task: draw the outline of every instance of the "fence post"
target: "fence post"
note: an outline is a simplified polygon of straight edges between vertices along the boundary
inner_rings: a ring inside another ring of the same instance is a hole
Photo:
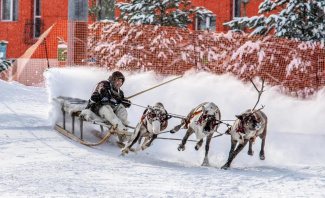
[[[69,0],[68,17],[68,40],[67,63],[68,66],[79,65],[87,65],[87,47],[88,25],[88,0]]]

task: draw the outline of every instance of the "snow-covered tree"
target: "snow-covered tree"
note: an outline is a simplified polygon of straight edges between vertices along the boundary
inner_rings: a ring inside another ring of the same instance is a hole
[[[259,16],[247,17],[238,17],[229,22],[223,24],[228,26],[235,31],[241,31],[241,27],[248,27],[251,35],[267,35],[274,30],[274,35],[279,37],[302,40],[303,41],[316,41],[325,40],[325,0],[263,0],[265,1],[259,5]]]
[[[212,16],[212,12],[208,10],[203,7],[197,7],[192,5],[191,1],[187,0],[126,0],[126,3],[118,3],[117,6],[121,11],[121,15],[117,18],[118,22],[120,19],[129,23],[168,26],[180,27],[187,28],[189,24],[193,23],[192,19],[196,17],[200,19],[204,19],[205,17]]]
[[[6,60],[0,59],[0,73],[6,70],[11,66],[11,62]]]
[[[92,20],[92,21],[109,20],[114,20],[115,14],[115,8],[116,0],[92,0],[89,9],[89,14]]]

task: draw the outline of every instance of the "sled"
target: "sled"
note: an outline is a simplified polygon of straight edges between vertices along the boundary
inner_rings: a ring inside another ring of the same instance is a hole
[[[121,137],[121,135],[126,136],[130,138],[133,134],[133,132],[116,130],[118,125],[114,126],[106,120],[104,120],[88,109],[85,109],[89,101],[83,99],[68,97],[60,96],[52,99],[61,110],[63,117],[63,122],[61,127],[57,123],[55,127],[54,127],[57,131],[66,136],[85,145],[90,146],[96,146],[101,144],[108,140],[111,135],[116,135]],[[100,142],[96,143],[90,143],[83,140],[83,131],[84,133],[83,126],[84,122],[89,122],[95,125],[99,125],[102,133],[104,132],[104,127],[108,128],[108,133]],[[154,86],[125,98],[127,100],[131,98],[151,90],[180,78],[183,76],[180,76]],[[72,128],[70,133],[66,127],[66,115],[67,113],[71,116],[72,120]],[[79,120],[80,133],[80,137],[75,136],[75,117]],[[118,147],[124,147],[124,143],[118,142]],[[135,129],[135,127],[128,126],[126,125],[127,128]],[[88,110],[89,115],[83,113]]]
[[[54,128],[56,130],[67,137],[82,144],[89,146],[97,146],[102,144],[108,140],[111,135],[124,135],[130,137],[133,133],[133,132],[117,130],[117,125],[113,125],[107,121],[101,118],[89,110],[90,111],[83,111],[87,105],[88,101],[77,98],[73,98],[69,97],[60,96],[52,99],[61,110],[63,119],[62,120],[62,126],[56,124]],[[85,141],[83,137],[84,135],[84,122],[87,122],[100,126],[101,132],[102,133],[104,132],[104,128],[108,128],[108,134],[104,137],[102,137],[102,140],[96,143],[92,143]],[[68,113],[71,117],[72,121],[71,131],[68,131],[66,125],[66,117]],[[75,123],[76,117],[79,121],[80,137],[75,136]],[[133,129],[135,127],[126,126],[127,127]],[[89,113],[84,115],[83,112]]]

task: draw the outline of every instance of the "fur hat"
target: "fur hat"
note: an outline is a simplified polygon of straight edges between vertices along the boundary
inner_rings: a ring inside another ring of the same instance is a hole
[[[123,74],[119,71],[116,71],[112,73],[112,75],[107,79],[113,84],[114,84],[116,80],[121,79],[122,79],[122,83],[124,84],[125,80],[125,78]]]

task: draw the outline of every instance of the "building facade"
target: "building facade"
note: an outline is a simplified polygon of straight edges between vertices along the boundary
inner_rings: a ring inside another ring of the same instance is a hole
[[[68,10],[69,0],[13,0],[1,0],[0,9],[1,13],[0,24],[0,41],[6,41],[8,42],[6,50],[6,59],[15,59],[21,56],[30,46],[34,44],[42,33],[57,21],[68,19]],[[231,20],[237,16],[243,16],[243,5],[240,0],[192,0],[192,4],[196,6],[203,6],[207,9],[212,11],[214,15],[205,19],[200,21],[196,20],[189,28],[193,30],[210,30],[220,32],[225,32],[229,30],[221,24]],[[247,16],[252,16],[257,14],[258,10],[258,6],[263,0],[255,1],[250,2],[247,6],[246,10]],[[92,5],[93,1],[89,0],[89,5]],[[102,0],[97,0],[97,3],[101,3]],[[118,10],[113,14],[118,15]]]
[[[1,0],[1,5],[0,36],[0,40],[8,41],[6,55],[6,59],[15,59],[21,56],[30,46],[36,42],[38,37],[48,28],[57,21],[62,20],[66,20],[68,16],[68,1],[66,0],[51,1],[33,0]]]

